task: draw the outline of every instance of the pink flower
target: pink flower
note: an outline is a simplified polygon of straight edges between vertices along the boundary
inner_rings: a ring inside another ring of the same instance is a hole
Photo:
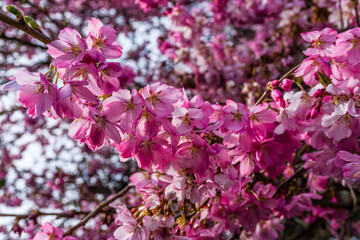
[[[157,138],[153,138],[153,139],[142,142],[136,150],[135,157],[137,161],[139,167],[144,169],[148,169],[154,166],[159,169],[162,169],[170,159],[170,155],[168,151],[160,144],[164,140]]]
[[[105,93],[103,91],[98,85],[99,78],[97,70],[94,64],[95,63],[89,62],[91,63],[81,63],[75,64],[66,69],[66,71],[63,77],[64,81],[68,82],[69,81],[87,81],[88,85],[86,86],[91,92],[97,96],[101,96]]]
[[[81,118],[76,120],[70,125],[69,130],[69,135],[80,142],[86,142],[89,147],[94,150],[100,149],[104,144],[108,144],[112,142],[117,144],[121,143],[121,138],[120,133],[116,124],[112,122],[105,116],[94,109],[87,109],[83,111],[84,116]]]
[[[284,89],[285,92],[289,92],[291,89],[292,85],[292,81],[290,79],[286,78],[281,82],[281,88]]]
[[[286,104],[282,94],[280,90],[276,89],[275,89],[271,91],[271,96],[277,104],[281,107],[285,107]]]
[[[161,122],[156,116],[149,111],[142,111],[140,118],[134,123],[135,131],[134,130],[135,135],[139,140],[143,140],[144,141],[152,138],[156,136],[160,130]]]
[[[336,105],[334,111],[329,115],[325,115],[322,120],[322,126],[326,128],[324,132],[326,136],[332,139],[336,142],[338,142],[343,139],[351,136],[352,130],[352,124],[355,117],[359,117],[359,113],[356,111],[355,103],[352,99],[348,101],[340,103]]]
[[[209,170],[209,154],[206,150],[206,142],[197,135],[192,135],[189,137],[191,141],[185,142],[179,145],[174,159],[182,168],[186,169],[190,169],[194,173],[202,175],[206,175]]]
[[[339,151],[336,156],[335,163],[336,166],[342,168],[343,173],[345,177],[352,179],[359,179],[360,177],[359,172],[360,174],[360,156],[357,154],[352,154],[346,151]]]
[[[338,34],[338,39],[336,40],[336,44],[334,49],[333,52],[333,57],[334,57],[336,61],[343,61],[347,60],[349,63],[354,65],[360,63],[360,28],[358,27],[349,30],[345,32]]]
[[[109,62],[111,63],[105,63],[98,68],[99,78],[98,82],[98,86],[102,89],[105,94],[113,94],[111,93],[120,89],[120,81],[118,78],[121,74],[121,67],[119,63],[113,62]]]
[[[114,233],[114,235],[115,239],[120,240],[145,240],[149,239],[149,230],[141,226],[132,215],[130,211],[125,207],[127,206],[118,206],[117,209],[117,215],[115,221],[116,225],[122,225],[116,229]]]
[[[89,49],[88,53],[94,58],[103,61],[107,59],[115,59],[121,57],[123,48],[116,42],[116,31],[111,27],[107,26],[103,26],[100,20],[96,19],[97,18],[93,18],[88,21],[88,35],[86,39],[87,46]]]
[[[311,56],[303,61],[301,65],[295,72],[296,72],[295,76],[297,77],[301,77],[302,75],[305,84],[310,85],[314,85],[318,84],[318,82],[315,77],[314,74],[318,72],[320,73],[324,73],[329,77],[331,73],[329,66],[319,57],[317,56]]]
[[[231,100],[227,100],[225,105],[222,110],[223,110],[223,119],[224,123],[222,127],[224,129],[226,129],[232,131],[239,131],[243,129],[247,128],[249,121],[249,115],[247,107],[243,104],[241,103],[237,103]]]
[[[161,117],[168,117],[174,110],[174,106],[172,105],[180,99],[181,95],[179,90],[173,87],[160,83],[156,83],[151,85],[147,85],[141,92],[141,96],[144,98],[146,107],[155,115]]]
[[[52,62],[53,65],[59,67],[64,68],[68,67],[76,62],[80,62],[83,57],[84,57],[85,53],[85,45],[83,41],[79,32],[73,29],[67,28],[63,28],[65,29],[61,30],[58,37],[61,40],[56,40],[52,42],[47,45],[48,49],[47,51],[51,57],[55,58]]]
[[[20,91],[17,96],[22,106],[28,108],[28,115],[35,117],[40,115],[49,109],[53,105],[57,98],[58,93],[56,85],[48,81],[45,76],[41,73],[38,74],[29,72],[26,70],[20,70],[18,74],[15,76],[15,80],[3,86],[3,90],[18,90]]]
[[[332,52],[334,48],[334,44],[333,44],[336,39],[337,32],[335,30],[328,28],[326,28],[321,31],[314,31],[306,33],[302,33],[301,35],[304,40],[311,43],[311,48],[309,48],[305,51],[304,52],[305,55],[310,56],[320,56],[326,61],[330,60],[331,55],[332,57]]]
[[[113,122],[119,122],[120,126],[122,130],[129,133],[133,131],[135,121],[137,121],[141,114],[143,106],[143,100],[139,93],[134,89],[130,94],[129,90],[120,89],[112,94],[112,96],[104,100],[103,105],[104,115]]]
[[[47,222],[42,227],[41,225],[42,232],[37,233],[34,238],[33,240],[61,240],[64,233],[61,229],[57,228],[56,228],[51,224]]]
[[[180,135],[184,135],[187,134],[193,130],[194,126],[194,120],[203,118],[204,114],[203,113],[200,109],[190,108],[189,109],[182,107],[177,107],[179,108],[175,108],[175,110],[172,114],[173,116],[172,123],[175,127],[177,131]]]

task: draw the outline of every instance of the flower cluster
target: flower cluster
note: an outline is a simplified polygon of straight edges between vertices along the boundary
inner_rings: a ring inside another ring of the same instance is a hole
[[[3,88],[18,92],[18,101],[28,109],[28,115],[73,119],[68,132],[71,137],[96,151],[106,145],[116,148],[122,162],[132,157],[143,171],[131,175],[131,181],[142,197],[142,204],[130,210],[123,206],[117,207],[116,224],[120,225],[113,235],[117,239],[216,239],[234,236],[276,239],[283,227],[281,219],[299,217],[308,223],[314,222],[318,217],[332,222],[334,235],[344,220],[336,210],[316,206],[312,203],[322,198],[321,192],[326,188],[328,176],[346,182],[355,182],[360,171],[358,139],[360,135],[359,127],[359,84],[360,28],[355,28],[340,34],[330,29],[306,33],[301,36],[312,45],[304,53],[308,56],[297,70],[294,79],[274,80],[268,84],[273,100],[250,106],[230,100],[223,104],[206,102],[199,94],[189,99],[185,91],[159,82],[148,85],[139,90],[121,88],[121,81],[127,81],[119,63],[106,61],[121,57],[122,48],[115,40],[115,30],[92,18],[88,25],[88,33],[85,39],[75,30],[66,28],[60,32],[58,40],[48,44],[48,52],[54,59],[49,72],[43,75],[22,71]],[[294,183],[293,191],[283,192],[280,182],[290,178],[296,164],[301,164],[303,159],[309,173],[306,190],[298,193],[301,183]],[[60,233],[47,225],[39,235],[62,239]],[[180,18],[187,24],[191,25],[192,18]],[[300,150],[304,145],[311,149],[304,154]],[[301,88],[298,92],[293,85],[293,80]],[[309,87],[307,92],[302,85],[302,80]],[[313,218],[306,216],[311,211]]]

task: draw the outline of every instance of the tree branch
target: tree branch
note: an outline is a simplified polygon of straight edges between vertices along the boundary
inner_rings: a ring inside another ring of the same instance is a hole
[[[125,194],[133,187],[131,186],[126,186],[126,187],[106,201],[102,202],[91,212],[87,215],[78,223],[66,231],[63,236],[67,236],[71,235],[74,231],[80,227],[85,225],[90,219],[94,217],[98,214],[101,213],[102,209],[109,205],[112,202],[118,198],[122,197]]]
[[[20,219],[24,219],[32,217],[44,216],[48,216],[67,217],[71,217],[74,215],[85,215],[91,213],[88,211],[71,211],[59,213],[53,212],[42,212],[34,210],[33,212],[26,214],[16,214],[4,213],[0,213],[0,217],[14,217]]]
[[[14,41],[19,43],[25,45],[36,48],[48,49],[47,48],[41,45],[38,45],[30,42],[24,41],[20,39],[13,37],[9,37],[4,34],[6,33],[2,33],[0,36],[0,38],[8,41]]]
[[[354,208],[354,200],[350,199],[347,200],[342,202],[333,202],[329,200],[321,199],[312,199],[312,203],[319,206],[323,207],[327,207],[335,209],[349,209],[349,210]],[[357,203],[359,199],[356,199],[356,201]]]
[[[7,16],[0,11],[0,21],[1,21],[18,29],[32,36],[40,41],[45,44],[52,42],[52,40],[47,36],[35,30],[26,24],[21,23]]]
[[[288,184],[294,179],[301,175],[305,170],[304,166],[301,166],[294,174],[284,181],[279,184],[276,190],[276,193],[274,194],[278,194],[282,188],[283,188]]]

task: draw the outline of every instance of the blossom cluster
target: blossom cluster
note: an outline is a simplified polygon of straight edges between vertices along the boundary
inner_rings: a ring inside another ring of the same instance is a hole
[[[132,184],[142,196],[142,204],[129,210],[126,206],[117,206],[116,224],[120,225],[114,233],[115,239],[216,239],[237,235],[242,238],[265,239],[276,239],[284,227],[282,219],[298,217],[309,224],[321,217],[330,223],[335,236],[348,213],[340,210],[317,206],[312,202],[324,198],[320,193],[326,189],[329,177],[351,184],[356,183],[360,169],[358,139],[360,135],[359,127],[359,100],[360,28],[354,28],[339,34],[330,28],[302,34],[303,39],[312,45],[303,53],[308,56],[296,71],[294,79],[275,80],[267,83],[273,100],[249,106],[228,99],[225,104],[207,102],[199,94],[189,99],[186,91],[158,82],[146,86],[139,90],[122,88],[122,81],[127,81],[127,73],[119,63],[106,61],[120,58],[123,48],[117,43],[115,30],[93,18],[88,23],[87,37],[83,38],[76,30],[66,28],[59,33],[59,39],[48,44],[48,52],[54,59],[47,74],[20,71],[3,89],[17,91],[19,101],[32,117],[42,115],[54,118],[67,118],[73,120],[69,128],[69,136],[96,151],[106,145],[116,148],[122,162],[132,158],[143,171],[134,173],[130,179]],[[294,183],[293,191],[281,192],[280,182],[290,178],[295,169],[295,164],[302,164],[302,159],[309,174],[306,189],[300,192],[300,183]],[[63,233],[46,224],[36,239],[61,238]],[[307,145],[311,150],[300,156],[299,149]],[[297,91],[293,82],[301,89]],[[334,202],[339,200],[333,195]]]

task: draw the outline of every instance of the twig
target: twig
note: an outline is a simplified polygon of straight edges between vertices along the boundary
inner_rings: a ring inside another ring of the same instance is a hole
[[[4,213],[0,213],[0,217],[14,217],[20,219],[24,219],[29,218],[32,216],[49,216],[66,217],[71,217],[74,215],[85,215],[91,212],[87,211],[72,211],[59,213],[53,212],[41,212],[34,210],[34,211],[28,214],[16,214]]]
[[[284,75],[279,79],[280,84],[282,81],[283,80],[291,75],[294,71],[300,67],[301,63],[299,64],[298,65],[294,67],[290,70]],[[255,106],[259,105],[270,93],[271,92],[270,89],[267,88],[266,90],[256,103]]]
[[[327,207],[335,209],[350,209],[354,207],[354,200],[350,199],[346,201],[340,202],[333,202],[329,200],[319,199],[312,199],[312,203],[319,206],[323,207]],[[357,200],[356,201],[357,203]]]
[[[98,214],[101,213],[102,209],[109,205],[112,202],[118,198],[121,197],[129,191],[133,186],[126,186],[126,187],[122,189],[122,190],[112,197],[106,201],[102,202],[91,212],[87,215],[78,223],[66,231],[63,236],[67,236],[71,235],[74,231],[80,227],[85,225],[90,219],[94,217]]]
[[[348,187],[352,198],[353,208],[353,212],[357,211],[356,210],[357,204],[357,198],[354,191],[352,186],[349,184],[348,183]]]
[[[47,36],[35,30],[26,24],[20,23],[19,21],[15,20],[14,19],[7,16],[0,11],[0,21],[1,21],[27,33],[45,44],[52,42],[52,40]]]
[[[341,0],[338,1],[339,5],[339,14],[340,12],[339,16],[340,14],[341,29],[344,29],[344,27],[343,14],[342,9]]]
[[[360,20],[358,10],[358,0],[354,0],[354,4],[355,12],[356,19],[357,27],[360,27]]]
[[[20,39],[13,37],[9,37],[4,34],[6,33],[4,33],[0,35],[0,38],[8,41],[15,41],[23,45],[26,45],[31,47],[38,48],[47,49],[47,48],[41,45],[38,45],[30,42],[24,41]]]
[[[305,171],[304,166],[301,166],[294,174],[284,181],[279,184],[276,190],[276,191],[275,195],[279,193],[281,189],[291,182],[292,180],[296,178],[300,175]]]

